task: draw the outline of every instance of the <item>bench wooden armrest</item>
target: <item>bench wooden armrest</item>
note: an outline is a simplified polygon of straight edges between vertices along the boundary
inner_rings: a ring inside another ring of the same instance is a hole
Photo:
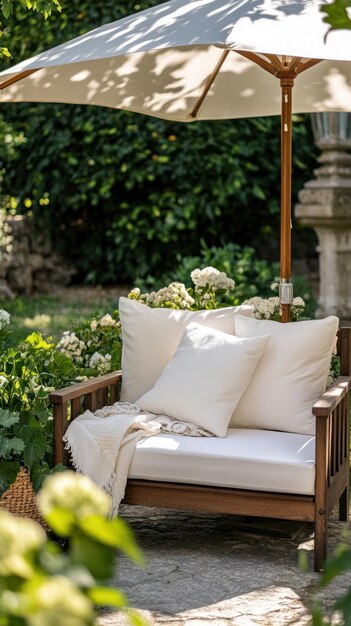
[[[102,407],[114,404],[119,398],[120,387],[123,373],[119,370],[99,377],[89,379],[83,382],[75,384],[65,388],[53,391],[48,398],[53,405],[54,435],[54,459],[56,464],[61,463],[67,464],[68,459],[63,444],[63,437],[68,425],[68,421],[73,419],[79,415],[85,410],[90,410],[93,412]]]
[[[346,376],[342,376],[337,378],[332,384],[315,403],[312,409],[312,413],[317,417],[325,416],[326,417],[330,415],[334,411],[337,406],[347,394],[350,388],[351,378]]]
[[[116,383],[120,382],[122,375],[122,371],[118,370],[102,376],[88,379],[83,382],[74,384],[70,386],[55,391],[50,394],[49,398],[52,403],[63,403],[86,394],[92,393]]]

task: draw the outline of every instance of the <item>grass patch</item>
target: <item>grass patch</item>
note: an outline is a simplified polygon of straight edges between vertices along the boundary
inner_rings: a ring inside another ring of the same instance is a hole
[[[0,300],[0,308],[4,309],[11,314],[11,325],[10,344],[15,346],[22,342],[29,334],[35,331],[47,336],[52,336],[57,342],[65,330],[72,330],[90,316],[101,316],[112,311],[117,308],[118,297],[127,293],[129,289],[110,289],[86,288],[68,288],[56,295],[21,296],[13,300]]]

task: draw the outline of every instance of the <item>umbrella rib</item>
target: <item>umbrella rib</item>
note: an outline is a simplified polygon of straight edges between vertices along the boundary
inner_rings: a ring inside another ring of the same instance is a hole
[[[322,59],[308,59],[306,62],[302,63],[302,62],[298,65],[297,69],[297,73],[299,74],[312,67],[322,62]]]
[[[2,90],[19,81],[34,73],[38,71],[43,68],[35,68],[37,69],[33,69],[24,71],[9,79],[0,84],[0,90]]]
[[[235,50],[235,52],[242,56],[259,65],[265,70],[269,72],[270,74],[275,75],[275,68],[268,62],[260,56],[254,53],[247,51],[243,51]]]
[[[202,93],[195,105],[191,113],[191,117],[195,119],[196,118],[200,108],[202,105],[207,95],[221,68],[229,53],[229,50],[224,50],[221,56],[214,69],[210,75],[206,83]]]

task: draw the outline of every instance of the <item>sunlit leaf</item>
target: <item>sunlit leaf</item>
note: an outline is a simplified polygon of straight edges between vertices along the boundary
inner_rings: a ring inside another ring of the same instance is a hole
[[[331,30],[344,29],[351,29],[351,22],[350,15],[347,10],[351,8],[351,4],[350,0],[333,0],[333,2],[326,4],[321,5],[321,11],[326,14],[323,20],[331,26]]]
[[[107,587],[94,587],[89,590],[88,594],[91,599],[96,605],[101,606],[109,606],[119,608],[125,607],[127,604],[127,600],[124,594],[120,590]]]
[[[143,556],[137,545],[133,532],[121,518],[117,518],[109,520],[97,516],[93,516],[80,521],[80,525],[86,534],[98,541],[106,545],[119,549],[125,553],[136,562],[143,565]]]

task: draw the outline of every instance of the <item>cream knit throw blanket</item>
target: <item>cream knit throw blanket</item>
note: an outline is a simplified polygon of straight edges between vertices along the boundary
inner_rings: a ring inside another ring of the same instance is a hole
[[[84,474],[91,478],[95,484],[112,496],[111,518],[117,516],[119,505],[124,496],[130,464],[138,441],[142,438],[163,432],[192,436],[213,436],[212,434],[192,423],[173,420],[166,416],[161,416],[141,411],[137,405],[125,402],[118,402],[111,406],[105,407],[93,413],[88,410],[71,422],[64,437],[66,448],[70,452],[73,465],[77,472]]]

